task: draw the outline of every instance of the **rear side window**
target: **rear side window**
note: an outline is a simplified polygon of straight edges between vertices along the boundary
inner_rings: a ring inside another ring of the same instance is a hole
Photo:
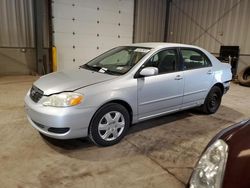
[[[210,60],[201,52],[196,50],[190,49],[181,49],[181,53],[183,58],[184,64],[184,70],[196,69],[201,68],[208,67],[212,66]]]

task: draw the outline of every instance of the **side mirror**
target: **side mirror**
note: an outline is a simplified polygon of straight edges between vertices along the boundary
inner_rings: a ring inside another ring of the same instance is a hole
[[[150,76],[157,75],[159,71],[158,72],[158,68],[154,67],[145,67],[147,68],[143,68],[140,72],[140,75],[145,77]]]

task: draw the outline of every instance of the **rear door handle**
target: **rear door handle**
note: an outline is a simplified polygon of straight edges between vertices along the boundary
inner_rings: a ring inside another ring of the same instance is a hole
[[[182,75],[177,75],[175,78],[175,80],[180,80],[184,78],[180,76]]]
[[[208,74],[212,74],[213,73],[212,70],[210,70],[206,73]]]

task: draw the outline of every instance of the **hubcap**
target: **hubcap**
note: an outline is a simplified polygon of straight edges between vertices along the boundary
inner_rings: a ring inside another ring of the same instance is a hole
[[[215,93],[213,96],[211,96],[209,104],[210,106],[210,108],[216,108],[218,105],[218,97]]]
[[[111,141],[114,140],[120,136],[124,129],[125,125],[125,121],[124,117],[120,112],[116,111],[111,111],[103,116],[100,121],[98,127],[98,132],[101,138],[107,141]]]

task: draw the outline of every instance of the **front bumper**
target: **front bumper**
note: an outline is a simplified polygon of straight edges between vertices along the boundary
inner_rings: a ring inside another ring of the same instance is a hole
[[[95,112],[95,108],[81,108],[76,106],[63,108],[51,107],[43,106],[40,102],[36,103],[32,101],[28,94],[27,94],[25,98],[25,107],[28,119],[31,125],[40,132],[46,136],[58,139],[68,139],[84,137],[88,136],[88,129],[91,119]],[[63,131],[50,131],[52,130],[65,130]]]
[[[225,82],[223,83],[224,89],[224,94],[226,94],[230,87],[230,81]]]

